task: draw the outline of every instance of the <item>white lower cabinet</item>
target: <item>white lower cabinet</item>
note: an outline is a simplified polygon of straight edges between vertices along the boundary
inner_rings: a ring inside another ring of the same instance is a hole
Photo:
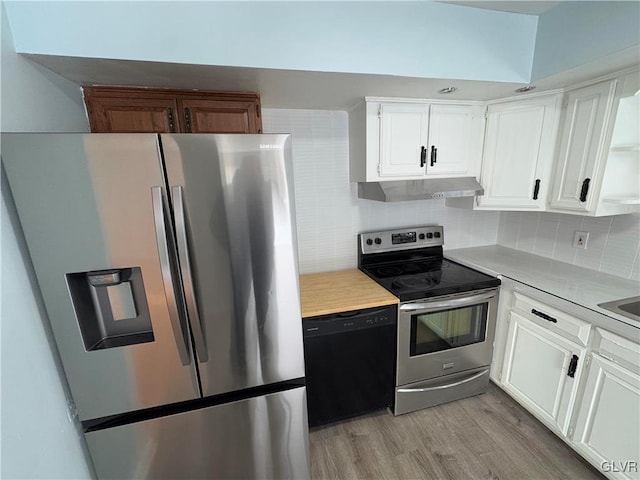
[[[573,447],[593,464],[611,478],[622,479],[640,479],[640,376],[638,372],[640,355],[638,345],[618,336],[619,341],[612,345],[631,359],[635,356],[635,372],[632,366],[625,363],[624,356],[618,356],[609,352],[591,353],[585,379],[584,393],[581,400],[576,406],[577,413],[572,438]]]
[[[509,279],[503,279],[498,320],[496,340],[491,378],[496,383],[606,476],[613,479],[640,479],[640,330]]]
[[[585,348],[548,330],[512,310],[510,320],[502,374],[503,388],[551,428],[563,434],[567,433],[569,427],[570,411],[575,399],[585,354]]]

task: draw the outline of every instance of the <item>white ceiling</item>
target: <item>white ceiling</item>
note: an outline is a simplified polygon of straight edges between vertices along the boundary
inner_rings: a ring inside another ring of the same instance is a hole
[[[491,1],[473,0],[471,1],[443,1],[443,3],[447,3],[464,6],[515,13],[537,15],[539,15],[557,6],[563,2],[559,1],[522,1],[518,0],[504,1]]]

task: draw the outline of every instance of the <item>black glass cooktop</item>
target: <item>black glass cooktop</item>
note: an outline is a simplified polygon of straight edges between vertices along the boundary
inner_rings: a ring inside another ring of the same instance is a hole
[[[406,301],[451,294],[499,286],[501,282],[498,278],[493,277],[446,259],[437,257],[419,260],[392,262],[361,266],[361,270],[396,296],[402,301]]]

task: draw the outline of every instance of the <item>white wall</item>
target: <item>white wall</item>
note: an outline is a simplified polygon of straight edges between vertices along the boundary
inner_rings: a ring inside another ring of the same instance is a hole
[[[0,477],[8,479],[73,479],[88,478],[90,474],[77,424],[72,423],[67,416],[67,390],[40,295],[35,287],[35,278],[28,257],[11,198],[4,177],[2,182],[1,233],[1,310],[0,322],[1,368],[1,458]],[[2,4],[1,73],[1,131],[88,131],[88,125],[85,117],[79,88],[63,79],[15,55],[11,35]]]
[[[618,276],[640,281],[640,214],[632,214],[597,218],[591,217],[549,213],[521,212],[502,212],[497,243],[501,245]],[[586,250],[572,248],[572,242],[575,231],[589,231],[589,237]]]
[[[360,232],[430,224],[444,224],[445,247],[449,249],[492,244],[496,243],[500,212],[476,212],[469,210],[445,207],[444,200],[431,200],[389,203],[357,199],[356,184],[349,182],[348,141],[348,114],[342,111],[263,109],[263,128],[266,133],[293,133],[294,177],[300,265],[301,273],[308,273],[353,268],[357,267],[357,236]]]

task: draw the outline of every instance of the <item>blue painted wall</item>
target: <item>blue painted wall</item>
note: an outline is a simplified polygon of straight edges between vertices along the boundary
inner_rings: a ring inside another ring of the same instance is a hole
[[[563,3],[541,15],[539,19],[534,61],[532,71],[533,81],[570,69],[631,47],[638,47],[640,43],[640,1],[576,2]],[[638,59],[640,62],[640,50],[638,50]]]
[[[1,252],[0,328],[1,332],[1,413],[2,435],[0,454],[2,459],[0,479],[83,479],[91,477],[91,468],[86,458],[78,423],[70,421],[67,415],[69,394],[28,253],[6,180],[3,175],[0,188]],[[1,56],[1,131],[6,132],[37,131],[41,132],[88,131],[88,124],[82,103],[80,88],[46,69],[30,62],[15,53],[3,5],[0,5]]]
[[[72,2],[6,2],[18,52],[57,55],[180,63],[336,72],[382,74],[403,76],[525,82],[530,79],[538,17],[427,2]]]

